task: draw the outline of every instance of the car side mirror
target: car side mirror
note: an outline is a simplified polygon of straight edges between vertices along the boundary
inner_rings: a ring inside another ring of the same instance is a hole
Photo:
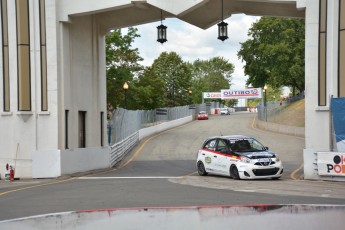
[[[269,147],[265,146],[264,149],[265,150],[269,150]]]

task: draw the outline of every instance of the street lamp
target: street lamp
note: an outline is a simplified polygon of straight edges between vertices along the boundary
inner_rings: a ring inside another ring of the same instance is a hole
[[[267,88],[268,88],[266,84],[264,87],[263,93],[264,91],[264,105],[266,108],[267,98]]]
[[[123,86],[123,88],[125,92],[125,109],[127,109],[127,92],[129,87],[127,82],[125,82]]]
[[[192,101],[191,99],[192,91],[190,88],[188,91],[189,95],[189,99],[191,103]]]
[[[268,89],[267,85],[265,85],[263,90],[264,94],[264,105],[265,119],[266,123],[267,121],[267,106],[266,108],[267,102],[267,89]]]

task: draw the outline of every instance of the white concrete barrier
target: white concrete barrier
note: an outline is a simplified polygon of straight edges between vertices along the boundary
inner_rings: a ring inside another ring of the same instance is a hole
[[[144,138],[160,132],[176,127],[187,123],[192,121],[193,119],[192,115],[186,117],[170,121],[166,122],[153,126],[145,128],[139,130],[139,140],[145,139]]]
[[[60,150],[32,151],[32,178],[54,178],[59,176],[92,170],[106,168],[110,165],[109,161],[109,157],[110,147],[93,147],[89,148],[76,149]]]
[[[262,121],[257,119],[255,125],[260,129],[262,129],[274,132],[291,135],[300,137],[304,137],[305,135],[305,128],[303,127],[298,127],[285,125],[276,123]]]
[[[219,229],[249,229],[262,230],[301,229],[305,230],[343,229],[344,227],[343,221],[345,216],[345,205],[338,206],[316,205],[255,205],[253,206],[231,206],[197,207],[157,208],[139,208],[96,210],[58,213],[4,221],[0,221],[0,229],[18,229],[37,230],[41,229],[72,230],[81,229],[86,230],[103,229],[101,230],[114,229],[135,229],[146,230],[159,229],[170,230]]]
[[[113,155],[110,147],[96,147],[94,148],[68,149],[69,150],[56,150],[34,151],[32,153],[32,178],[55,178],[64,175],[104,168],[112,167],[115,163],[112,161]],[[185,124],[193,120],[193,116],[187,116],[187,117],[162,123],[158,125],[153,126],[139,130],[139,140],[151,135]],[[120,153],[120,154],[124,155],[128,152],[127,150]],[[135,144],[138,141],[134,140]],[[120,156],[121,159],[123,156]]]

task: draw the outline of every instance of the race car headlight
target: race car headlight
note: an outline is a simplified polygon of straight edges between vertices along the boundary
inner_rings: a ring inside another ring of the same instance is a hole
[[[250,163],[250,158],[243,156],[241,156],[240,159],[241,162],[246,163]]]

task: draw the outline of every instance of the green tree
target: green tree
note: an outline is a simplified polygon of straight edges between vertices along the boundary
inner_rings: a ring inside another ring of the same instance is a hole
[[[131,108],[143,110],[149,110],[157,108],[161,108],[165,106],[166,100],[166,95],[165,84],[164,80],[153,71],[151,67],[147,67],[144,71],[134,82],[133,88],[131,91],[131,99],[130,104]]]
[[[188,64],[186,64],[178,54],[174,52],[166,53],[168,52],[163,52],[154,62],[152,66],[152,70],[154,75],[158,76],[163,80],[165,85],[164,89],[166,93],[160,96],[166,96],[165,106],[180,106],[189,104],[190,100],[189,92],[191,88],[191,71]]]
[[[239,102],[238,99],[229,99],[231,100],[226,100],[225,103],[226,106],[229,107],[235,107],[238,103]]]
[[[279,88],[272,87],[268,85],[267,84],[266,99],[268,101],[279,101],[281,97],[282,92],[282,88],[279,87]]]
[[[143,70],[143,66],[141,66],[138,62],[144,60],[139,56],[139,52],[137,48],[133,48],[132,45],[136,37],[141,37],[137,33],[137,29],[130,27],[127,34],[125,35],[122,34],[121,29],[112,30],[106,37],[106,67],[107,89],[107,96],[108,110],[112,110],[120,106],[124,107],[124,95],[123,84],[129,81],[130,91],[132,86],[133,77],[139,74]]]
[[[241,48],[238,53],[238,57],[242,59],[246,63],[244,69],[245,74],[249,76],[247,83],[255,87],[263,87],[266,83],[275,88],[286,86],[298,89],[300,92],[304,91],[305,83],[304,63],[305,33],[305,24],[304,20],[300,19],[274,18],[270,17],[262,17],[260,20],[253,24],[248,33],[251,38],[241,44]]]
[[[201,60],[199,59],[195,61],[191,66],[193,78],[192,80],[193,100],[194,103],[201,103],[202,99],[202,92],[219,92],[223,89],[229,89],[231,85],[232,74],[234,70],[234,65],[221,57],[215,57],[208,60]]]

